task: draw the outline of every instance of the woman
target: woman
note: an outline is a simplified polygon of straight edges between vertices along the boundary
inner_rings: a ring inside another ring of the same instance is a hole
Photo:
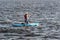
[[[26,14],[24,16],[24,20],[26,24],[28,24],[29,16],[28,12],[26,12]]]

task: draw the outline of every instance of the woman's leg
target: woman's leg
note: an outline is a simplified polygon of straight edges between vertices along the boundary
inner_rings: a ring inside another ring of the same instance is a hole
[[[26,18],[25,23],[28,24],[28,20]]]

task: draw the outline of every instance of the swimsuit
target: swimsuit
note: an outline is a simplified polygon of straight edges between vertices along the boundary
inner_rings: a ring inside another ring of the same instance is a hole
[[[28,15],[25,14],[24,16],[25,22],[26,23],[28,24]]]

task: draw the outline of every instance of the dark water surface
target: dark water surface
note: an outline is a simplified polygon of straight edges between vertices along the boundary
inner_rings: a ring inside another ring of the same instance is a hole
[[[60,0],[0,0],[0,19],[1,21],[8,21],[9,20],[9,21],[12,21],[12,24],[13,22],[24,22],[23,16],[25,14],[25,12],[29,12],[29,14],[31,14],[30,21],[32,21],[32,22],[40,22],[40,24],[42,24],[42,26],[43,28],[42,29],[35,29],[34,32],[37,34],[40,34],[41,36],[36,36],[36,37],[23,37],[23,39],[18,39],[20,36],[4,36],[4,34],[15,34],[15,35],[18,35],[17,33],[0,33],[0,40],[3,40],[4,39],[4,40],[12,40],[13,39],[13,40],[60,40]],[[11,26],[10,24],[0,24],[0,27],[10,27]],[[38,33],[36,33],[38,31]],[[20,35],[20,34],[19,35]]]

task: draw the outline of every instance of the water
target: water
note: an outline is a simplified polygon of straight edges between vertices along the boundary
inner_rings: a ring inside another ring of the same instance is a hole
[[[34,28],[34,31],[36,34],[40,34],[41,36],[36,36],[36,37],[25,37],[23,36],[23,39],[19,39],[20,36],[4,36],[4,34],[10,34],[10,33],[0,33],[0,40],[12,40],[13,39],[13,40],[59,40],[60,39],[60,23],[59,22],[60,22],[60,0],[0,0],[0,20],[4,20],[4,21],[9,20],[14,22],[24,22],[23,16],[25,14],[25,12],[29,12],[29,14],[31,14],[30,21],[32,21],[32,22],[40,22],[40,26],[43,27],[42,29],[36,29]],[[0,24],[0,27],[10,27],[11,26],[11,24]],[[18,35],[18,34],[14,33],[15,35]],[[33,32],[33,31],[32,32]],[[12,34],[12,33],[11,33]],[[20,35],[20,34],[19,35]]]

